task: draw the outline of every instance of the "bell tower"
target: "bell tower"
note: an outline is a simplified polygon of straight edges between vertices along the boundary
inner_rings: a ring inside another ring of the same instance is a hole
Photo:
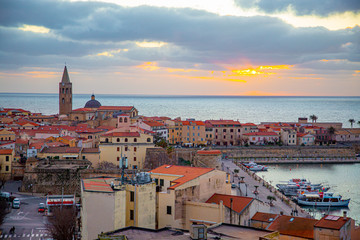
[[[72,84],[69,77],[66,65],[65,65],[61,82],[59,84],[59,115],[63,115],[64,114],[66,115],[71,113],[72,109]]]

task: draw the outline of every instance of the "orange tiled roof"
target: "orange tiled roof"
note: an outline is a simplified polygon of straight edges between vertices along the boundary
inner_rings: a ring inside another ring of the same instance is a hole
[[[44,148],[42,152],[45,153],[79,153],[81,149],[82,148],[76,147],[51,147],[47,148]]]
[[[205,124],[205,123],[201,121],[181,121],[183,125],[186,125],[184,126],[194,124],[198,126],[206,125]]]
[[[279,231],[281,235],[282,234],[292,236],[313,239],[314,230],[314,226],[318,221],[319,220],[306,218],[282,215],[277,218],[269,225],[267,229],[273,231]]]
[[[80,108],[72,110],[73,111],[77,112],[81,112],[94,111],[90,108]]]
[[[252,123],[245,123],[241,124],[241,126],[256,126],[256,124]]]
[[[149,125],[151,127],[156,127],[165,126],[165,125],[159,122],[155,121],[143,121],[143,123]]]
[[[232,209],[238,213],[241,213],[253,200],[253,198],[248,197],[236,196],[232,195],[218,194],[216,193],[210,197],[206,202],[207,203],[214,203],[219,204],[221,200],[226,207],[231,208],[231,199],[233,200],[232,205]]]
[[[276,214],[260,212],[257,212],[251,219],[251,220],[264,222],[268,222],[268,223],[272,222],[275,218],[275,217],[279,216]],[[271,221],[269,220],[272,219]]]
[[[174,189],[179,186],[200,176],[214,170],[214,168],[210,168],[190,167],[186,166],[168,165],[163,165],[149,172],[154,174],[159,173],[166,174],[179,175],[183,175],[171,183],[176,183],[168,188],[169,189]]]
[[[197,154],[206,155],[213,155],[217,154],[215,155],[221,154],[221,151],[217,150],[201,150],[197,151]]]
[[[98,109],[98,111],[101,110],[99,111],[103,110],[118,111],[130,111],[135,107],[131,106],[100,106]]]
[[[328,215],[326,215],[318,221],[315,225],[315,227],[322,228],[332,229],[336,230],[340,230],[351,218],[347,217],[345,221],[343,217]]]
[[[114,132],[110,133],[102,135],[103,136],[119,137],[140,137],[140,133],[136,132]]]
[[[111,187],[106,181],[107,178],[95,178],[93,179],[83,179],[82,181],[83,187],[85,191],[96,192],[114,192],[114,191]]]
[[[0,155],[7,155],[12,154],[13,150],[14,149],[0,149]]]

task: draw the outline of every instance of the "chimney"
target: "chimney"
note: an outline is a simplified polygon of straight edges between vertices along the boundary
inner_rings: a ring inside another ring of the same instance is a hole
[[[343,211],[343,216],[344,220],[347,220],[347,211]]]
[[[283,215],[284,214],[283,211],[280,211],[280,215]]]

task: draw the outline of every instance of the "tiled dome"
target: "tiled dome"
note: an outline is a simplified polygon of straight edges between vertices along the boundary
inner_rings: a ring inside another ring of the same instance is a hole
[[[102,105],[101,104],[99,101],[95,100],[95,96],[94,93],[91,97],[91,101],[90,99],[85,105],[84,108],[98,108]]]

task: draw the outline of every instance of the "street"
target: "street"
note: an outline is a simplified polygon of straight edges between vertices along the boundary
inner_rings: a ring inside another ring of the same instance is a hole
[[[21,204],[19,209],[11,209],[11,212],[7,214],[1,227],[2,233],[0,236],[0,239],[30,239],[32,240],[49,239],[50,237],[46,229],[47,217],[42,213],[38,213],[38,203],[45,203],[46,198],[38,194],[20,193],[17,190],[21,183],[20,181],[8,181],[2,190],[2,191],[12,193],[12,195],[20,199]],[[15,234],[9,234],[11,227],[15,227]]]

